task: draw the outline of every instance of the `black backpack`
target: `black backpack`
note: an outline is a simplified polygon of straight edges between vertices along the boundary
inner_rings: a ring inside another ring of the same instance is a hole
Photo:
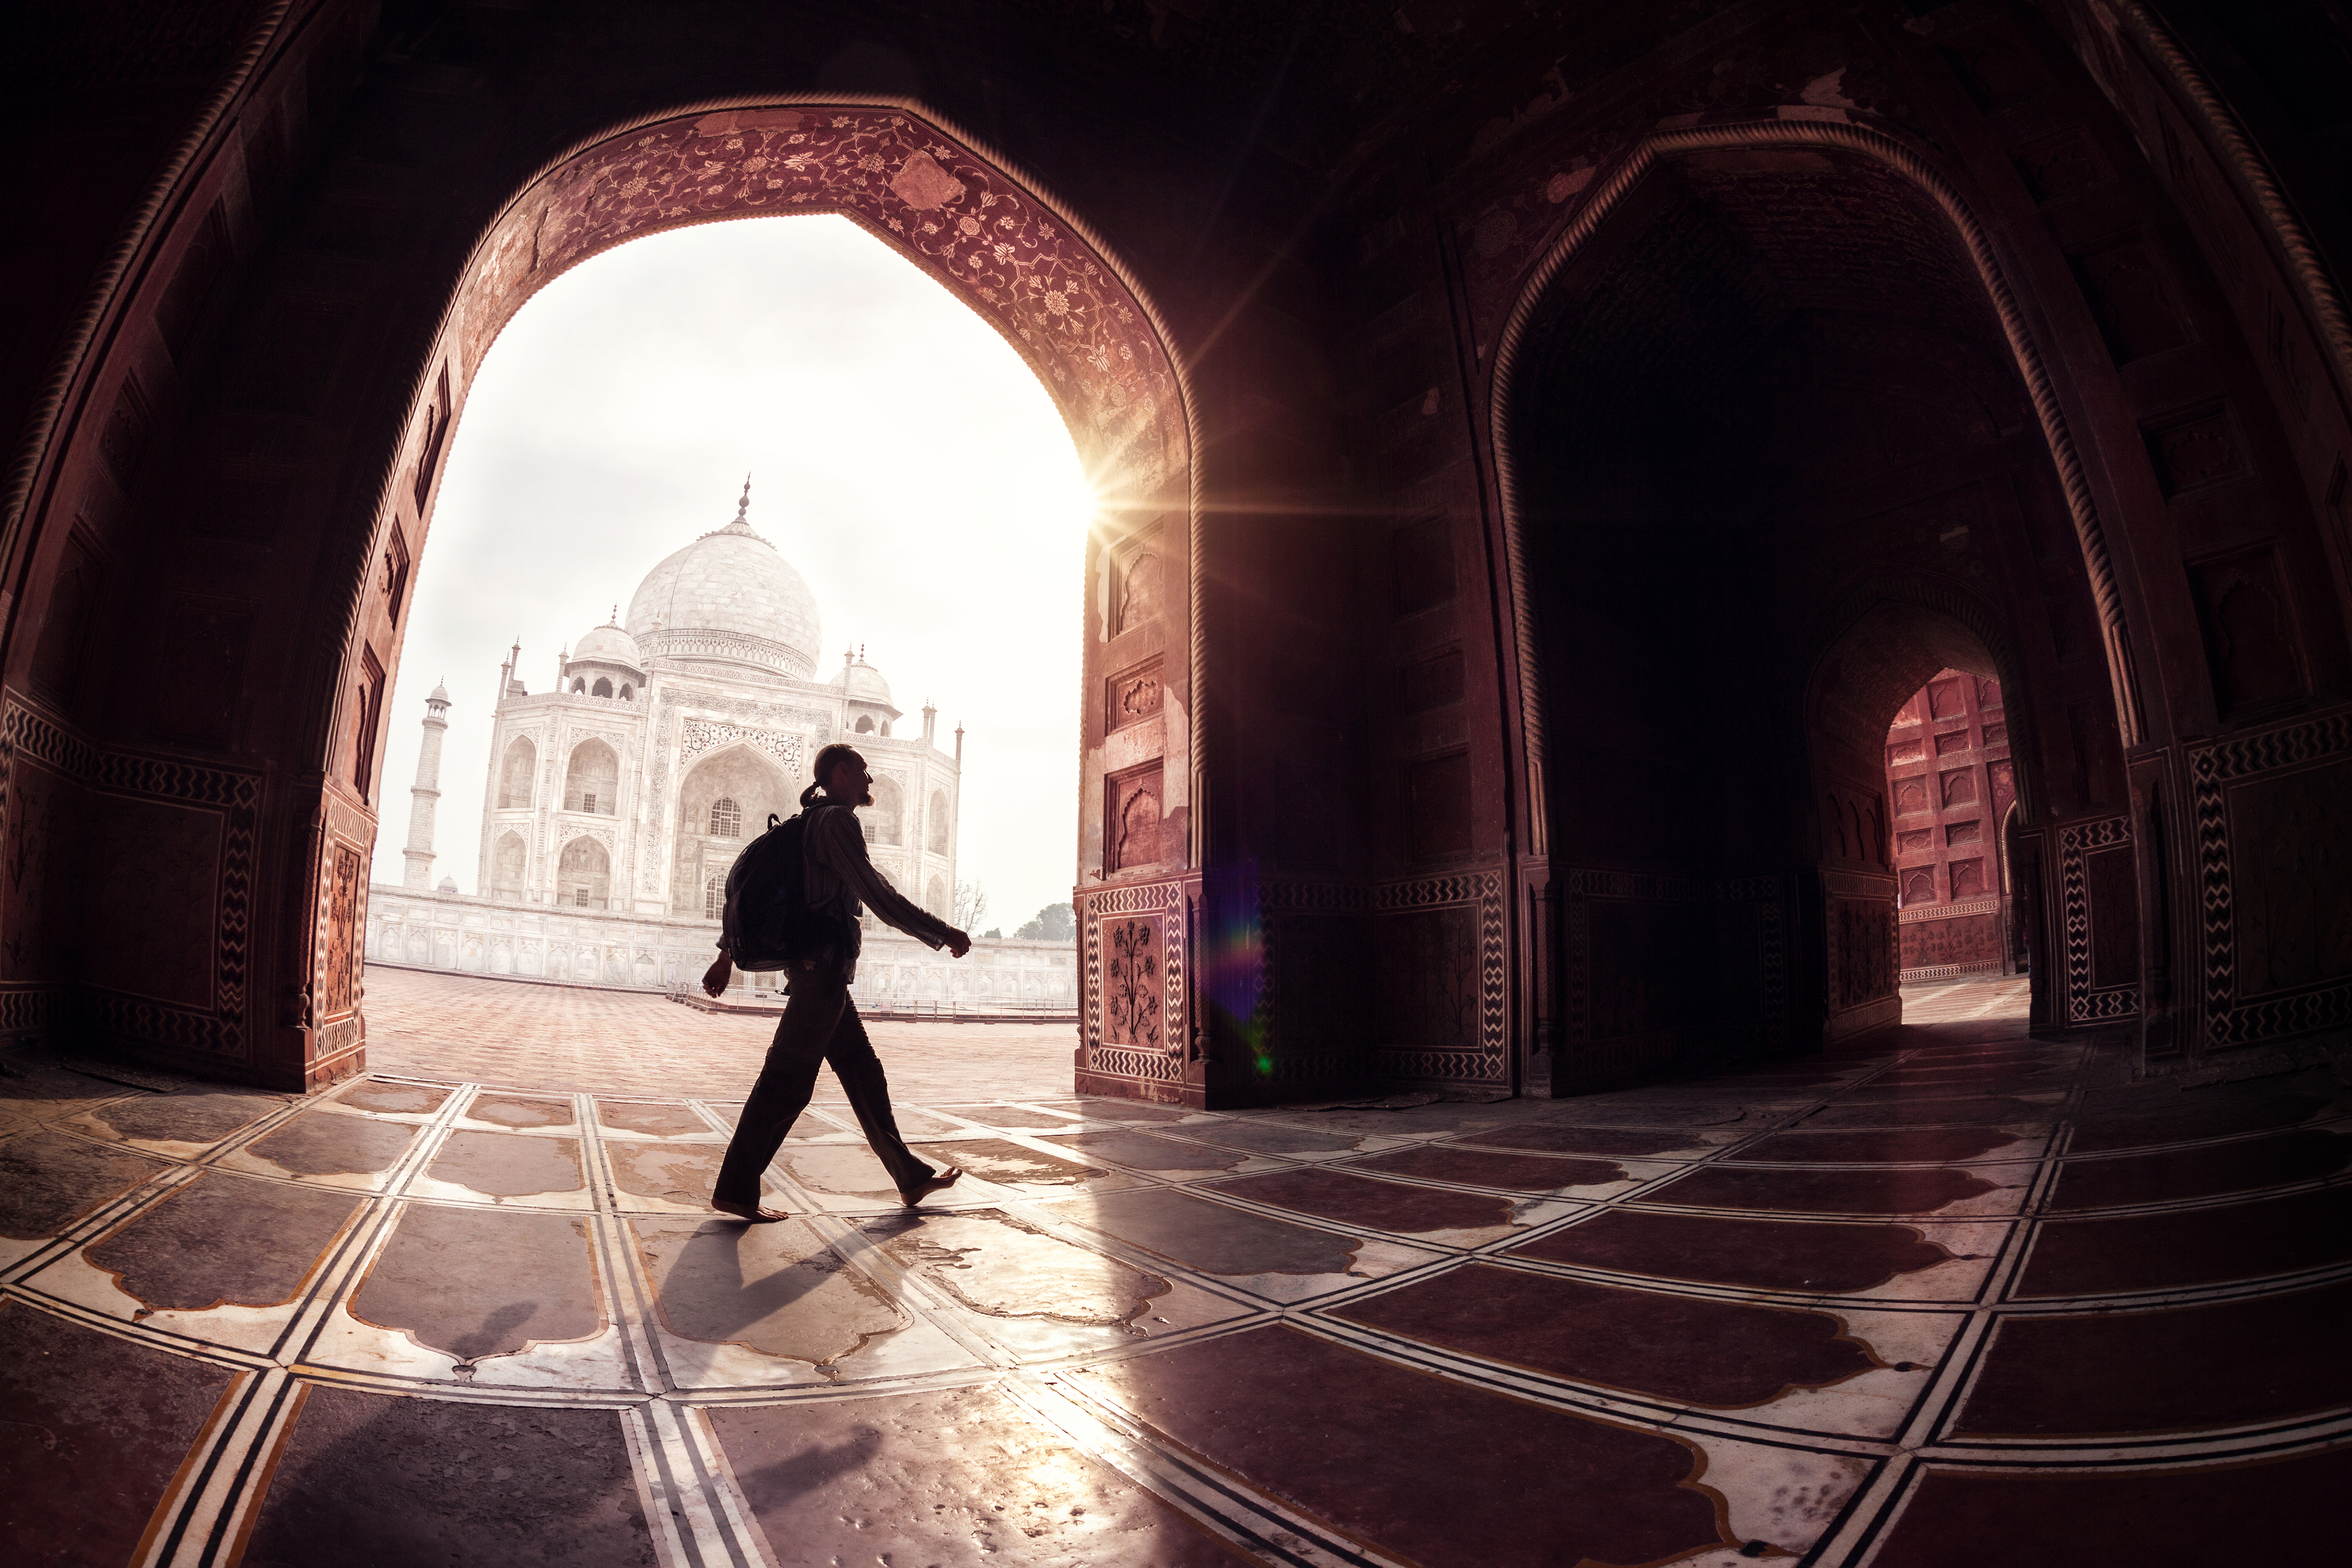
[[[746,846],[735,860],[725,880],[722,928],[735,968],[747,971],[771,971],[814,955],[819,948],[842,940],[841,923],[833,910],[810,908],[805,893],[805,831],[814,808],[781,822],[771,813],[767,831]]]

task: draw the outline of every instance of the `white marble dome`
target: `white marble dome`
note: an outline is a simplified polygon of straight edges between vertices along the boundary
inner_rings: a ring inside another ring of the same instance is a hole
[[[635,640],[618,626],[608,624],[592,630],[582,637],[571,655],[572,661],[613,664],[641,670],[645,668],[643,655]]]
[[[804,580],[769,542],[752,531],[745,519],[748,499],[732,522],[667,557],[646,576],[629,604],[625,630],[646,655],[758,665],[802,679],[816,668],[821,626],[816,603]]]

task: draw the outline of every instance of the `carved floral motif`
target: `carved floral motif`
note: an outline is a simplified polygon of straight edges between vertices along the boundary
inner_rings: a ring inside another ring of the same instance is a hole
[[[1105,922],[1105,941],[1108,950],[1104,979],[1105,1039],[1111,1043],[1158,1048],[1162,1044],[1159,940],[1156,921],[1147,917]]]
[[[745,727],[706,720],[688,719],[683,726],[677,758],[682,764],[721,746],[745,743],[777,758],[796,773],[802,763],[803,736],[780,731]]]

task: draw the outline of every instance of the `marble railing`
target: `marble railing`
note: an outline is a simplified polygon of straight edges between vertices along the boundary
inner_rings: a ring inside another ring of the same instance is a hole
[[[715,954],[716,921],[509,901],[374,884],[370,889],[364,952],[370,961],[461,973],[591,986],[663,991],[697,983]],[[854,994],[867,1007],[950,1012],[1066,1012],[1076,1005],[1076,943],[980,938],[966,959],[957,962],[887,928],[868,928]],[[773,987],[772,974],[738,975],[737,991],[751,994]]]

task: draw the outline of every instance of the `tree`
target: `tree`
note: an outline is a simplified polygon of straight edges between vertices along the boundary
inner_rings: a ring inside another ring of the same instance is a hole
[[[958,929],[970,932],[986,913],[988,900],[984,889],[976,881],[959,882],[954,891],[951,921]]]
[[[1075,921],[1073,905],[1064,902],[1048,905],[1039,910],[1036,916],[1021,927],[1015,933],[1016,938],[1024,940],[1069,940],[1075,937]]]

